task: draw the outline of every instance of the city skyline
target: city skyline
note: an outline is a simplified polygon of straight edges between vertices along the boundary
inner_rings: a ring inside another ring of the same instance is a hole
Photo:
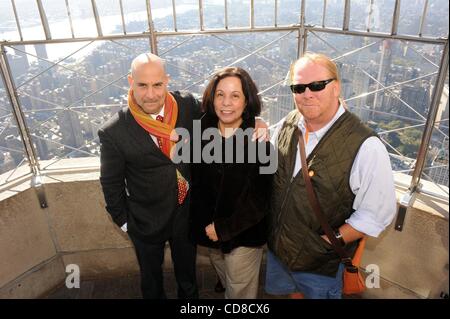
[[[42,60],[29,62],[24,52],[33,51],[42,58],[46,58],[49,45],[35,45],[33,49],[15,46],[16,51],[7,53],[18,91],[20,101],[40,160],[64,157],[98,156],[98,144],[96,140],[96,130],[112,114],[125,105],[128,84],[122,76],[127,74],[131,60],[137,52],[149,51],[148,41],[144,39],[112,42],[103,42],[99,44],[79,61],[71,59],[22,86],[31,77],[46,69],[50,64]],[[338,57],[343,53],[359,47],[369,46],[358,54],[336,60],[342,74],[344,98],[348,99],[349,108],[370,124],[379,132],[411,126],[406,132],[381,135],[384,140],[402,147],[406,157],[413,156],[417,152],[422,130],[413,127],[419,123],[424,123],[436,77],[431,74],[437,70],[435,64],[439,63],[441,51],[438,46],[420,45],[388,40],[321,34],[319,38],[312,34],[308,40],[308,48]],[[160,52],[179,45],[165,56],[172,79],[170,89],[188,88],[200,97],[209,75],[219,66],[224,66],[251,51],[284,35],[282,32],[235,35],[199,36],[183,44],[187,37],[161,37],[158,44]],[[282,85],[269,88],[285,78],[288,66],[297,56],[296,33],[287,35],[257,55],[252,55],[236,64],[247,69],[262,90],[269,89],[262,96],[266,111],[262,116],[272,125],[294,106],[289,91]],[[0,173],[16,166],[24,159],[23,152],[9,152],[4,150],[23,150],[17,129],[11,124],[8,109],[3,107],[0,111],[1,134],[0,143]],[[433,136],[434,145],[430,153],[429,166],[437,162],[440,170],[445,159],[448,173],[448,82],[447,78],[447,102],[440,106],[441,124]],[[408,84],[364,97],[352,99],[364,93],[415,78],[423,78]],[[393,166],[398,170],[406,170],[410,164],[392,157]],[[167,16],[157,22],[163,28],[172,24],[172,17]],[[114,84],[85,99],[82,97],[97,91],[115,79]],[[138,21],[127,25],[130,30],[142,28]],[[178,20],[180,24],[189,17],[189,11],[180,15]],[[87,77],[81,77],[71,72],[72,67]],[[445,147],[446,142],[447,152],[437,160]],[[2,94],[1,106],[7,104]],[[394,151],[388,147],[388,151],[396,155]],[[191,57],[196,56],[194,64]]]

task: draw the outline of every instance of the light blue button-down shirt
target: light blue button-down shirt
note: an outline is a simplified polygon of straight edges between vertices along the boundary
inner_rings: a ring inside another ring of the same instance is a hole
[[[353,205],[354,213],[345,221],[350,225],[357,230],[370,236],[377,237],[392,221],[395,215],[396,209],[396,198],[393,175],[388,153],[385,147],[378,137],[369,137],[362,144],[357,154],[352,167],[349,183],[352,191],[355,195],[355,199]],[[305,141],[306,151],[307,156],[312,152],[321,139],[340,116],[346,112],[341,104],[332,120],[324,127],[314,132],[309,132],[308,142]],[[279,132],[283,125],[285,118],[275,125],[275,130],[271,140],[272,144],[276,147]],[[296,161],[293,176],[297,175],[301,168],[300,152],[297,145],[297,150]],[[304,120],[302,117],[297,126],[305,133],[306,129]]]

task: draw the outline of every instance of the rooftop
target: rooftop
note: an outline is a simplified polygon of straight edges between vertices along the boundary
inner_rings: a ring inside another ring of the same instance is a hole
[[[0,298],[138,298],[136,262],[129,240],[115,228],[107,217],[98,181],[99,149],[97,130],[110,116],[126,105],[130,62],[139,53],[151,51],[165,58],[171,78],[170,90],[188,90],[200,98],[207,81],[218,67],[240,66],[248,70],[257,83],[264,104],[263,119],[273,125],[295,107],[286,81],[290,63],[306,51],[317,51],[331,56],[338,65],[342,79],[342,95],[348,107],[379,134],[389,152],[395,177],[399,211],[393,225],[379,238],[370,238],[363,262],[365,268],[376,263],[380,268],[380,289],[368,290],[364,298],[437,298],[448,293],[448,29],[449,3],[443,0],[388,1],[248,0],[104,1],[31,1],[13,0],[0,2]],[[70,263],[82,267],[83,289],[70,291],[64,288],[65,269]],[[221,298],[211,291],[214,279],[206,261],[199,268],[203,298]]]

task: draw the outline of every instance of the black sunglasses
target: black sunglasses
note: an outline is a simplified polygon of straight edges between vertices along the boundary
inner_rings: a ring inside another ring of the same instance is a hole
[[[336,79],[332,78],[327,80],[319,81],[312,82],[308,84],[296,84],[290,85],[290,88],[293,93],[300,94],[305,92],[306,88],[308,88],[312,91],[315,92],[323,90],[326,86],[326,85]]]

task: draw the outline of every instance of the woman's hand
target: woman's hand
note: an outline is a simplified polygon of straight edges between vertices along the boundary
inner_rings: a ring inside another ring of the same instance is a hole
[[[216,233],[214,223],[212,223],[205,227],[206,236],[207,234],[208,238],[214,242],[218,241],[218,237]]]

